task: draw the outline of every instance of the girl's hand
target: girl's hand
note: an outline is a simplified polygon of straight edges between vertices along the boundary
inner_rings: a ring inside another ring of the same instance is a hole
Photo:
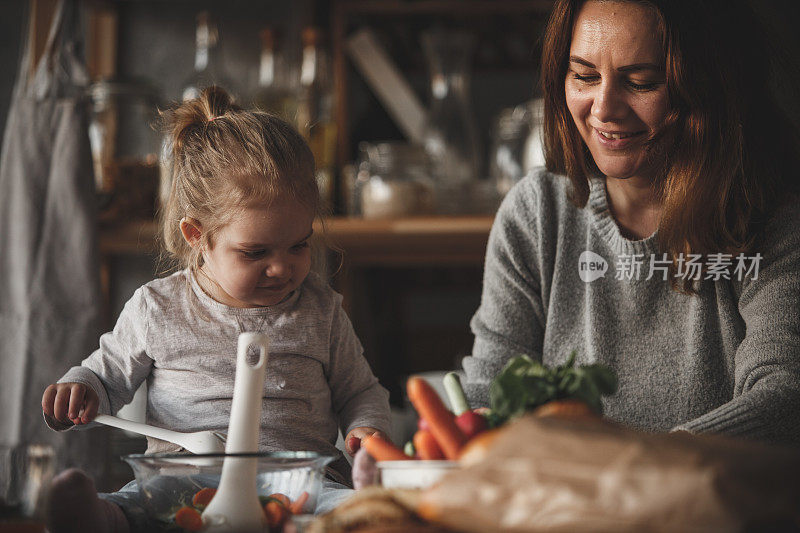
[[[376,433],[381,437],[387,440],[390,440],[387,435],[374,428],[368,427],[357,427],[349,432],[345,439],[345,449],[350,456],[354,456],[359,449],[360,448],[361,440],[371,435]]]
[[[42,400],[42,408],[44,413],[63,423],[72,423],[76,425],[89,423],[96,417],[99,405],[99,397],[92,388],[80,383],[59,383],[48,386],[44,392]]]

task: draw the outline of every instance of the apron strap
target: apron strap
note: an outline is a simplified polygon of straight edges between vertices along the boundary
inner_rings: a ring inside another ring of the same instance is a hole
[[[19,79],[25,81],[16,85],[38,101],[51,94],[58,95],[73,95],[84,90],[89,81],[83,58],[83,37],[80,5],[78,0],[59,0],[51,22],[47,40],[42,55],[31,76],[28,69],[33,53],[33,44],[31,38],[26,39],[22,59],[19,70]],[[29,15],[29,28],[34,23]]]

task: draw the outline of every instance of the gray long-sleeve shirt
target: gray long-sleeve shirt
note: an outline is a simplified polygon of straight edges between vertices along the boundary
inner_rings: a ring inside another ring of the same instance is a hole
[[[473,355],[464,359],[467,393],[474,405],[489,403],[488,384],[512,356],[525,353],[551,366],[563,363],[572,350],[577,350],[577,364],[603,363],[615,370],[620,382],[618,393],[603,402],[608,417],[645,430],[662,431],[679,428],[695,432],[717,432],[785,443],[800,444],[800,208],[796,205],[784,206],[770,223],[759,251],[761,257],[756,274],[754,252],[743,257],[744,270],[736,271],[737,258],[702,257],[705,264],[729,260],[728,279],[703,281],[697,297],[674,292],[665,278],[655,235],[636,242],[623,237],[608,208],[604,178],[593,178],[588,206],[580,210],[567,200],[568,179],[539,170],[523,180],[505,197],[489,237],[481,304],[471,323],[475,339]],[[696,276],[687,259],[685,273]],[[593,280],[606,262],[604,275]]]
[[[370,426],[388,433],[390,422],[388,394],[379,384],[363,356],[361,346],[341,305],[341,297],[313,273],[285,302],[266,308],[233,308],[217,302],[204,293],[190,273],[183,271],[140,287],[125,306],[113,331],[102,335],[99,348],[78,366],[69,370],[58,382],[78,382],[90,386],[100,396],[100,413],[113,413],[131,400],[140,383],[147,381],[146,423],[183,432],[210,430],[227,432],[234,385],[238,334],[243,331],[261,331],[269,335],[270,341],[261,415],[260,451],[307,450],[337,456],[336,471],[348,476],[346,462],[335,446],[339,427],[345,436],[353,427]],[[164,443],[148,438],[148,452],[168,450]]]

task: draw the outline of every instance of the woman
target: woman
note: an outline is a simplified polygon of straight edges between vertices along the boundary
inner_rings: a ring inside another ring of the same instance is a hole
[[[546,31],[542,61],[547,169],[525,178],[505,199],[491,232],[486,261],[482,302],[471,323],[476,338],[472,356],[464,359],[467,393],[474,405],[489,404],[489,383],[510,358],[523,352],[550,365],[562,364],[573,349],[578,351],[578,364],[601,362],[616,370],[620,390],[605,402],[605,415],[632,426],[654,431],[716,432],[784,443],[800,444],[800,233],[800,209],[797,201],[798,137],[770,97],[769,50],[751,12],[736,2],[653,0],[558,0]]]

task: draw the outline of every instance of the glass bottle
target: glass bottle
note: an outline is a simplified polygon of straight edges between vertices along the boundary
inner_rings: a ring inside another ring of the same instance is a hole
[[[293,80],[287,60],[280,45],[277,32],[272,27],[264,27],[260,33],[261,49],[258,78],[258,84],[254,100],[254,104],[257,108],[277,115],[294,125],[297,112],[296,100],[293,92]]]
[[[337,130],[333,115],[333,99],[331,67],[328,52],[323,43],[321,31],[317,28],[307,27],[302,32],[302,55],[299,92],[297,104],[297,129],[307,140],[315,158],[316,166],[316,176],[323,202],[326,206],[331,207],[333,202],[335,167],[335,153]]]
[[[459,31],[432,30],[423,33],[421,40],[430,71],[431,104],[423,135],[425,147],[431,158],[439,199],[438,204],[442,212],[458,212],[464,210],[464,195],[469,193],[469,185],[473,185],[479,176],[480,160],[480,146],[476,123],[470,104],[470,62],[474,45],[473,35]]]
[[[194,71],[183,87],[181,96],[183,100],[197,98],[205,87],[212,85],[217,85],[224,88],[233,95],[233,86],[221,68],[222,62],[219,56],[219,36],[217,25],[206,10],[197,14],[196,41]]]

